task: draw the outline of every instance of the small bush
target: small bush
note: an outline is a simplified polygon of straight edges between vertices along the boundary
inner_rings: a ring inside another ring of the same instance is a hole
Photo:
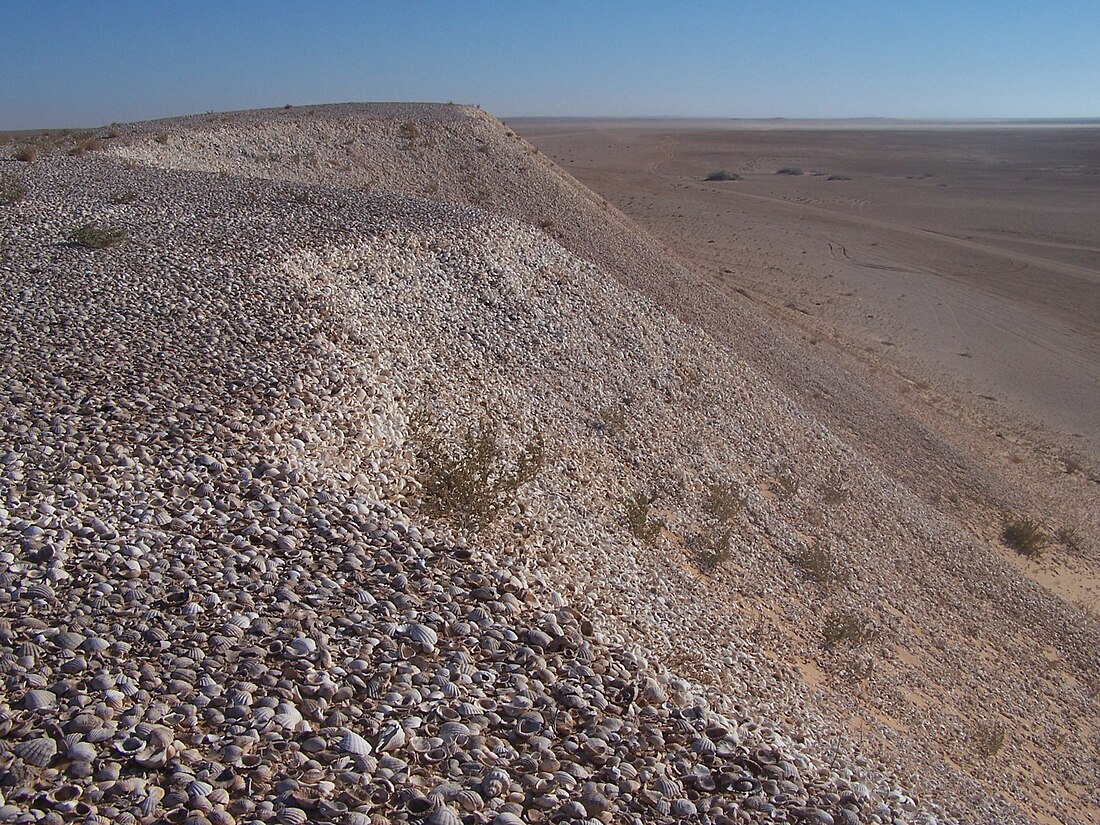
[[[849,181],[852,179],[850,177],[842,175],[832,174],[834,175],[830,175],[825,179],[828,181]]]
[[[1006,521],[1002,535],[1004,543],[1021,554],[1031,559],[1038,558],[1048,545],[1050,540],[1041,522],[1027,518],[1017,518]]]
[[[69,236],[70,242],[82,247],[92,249],[101,249],[119,245],[127,240],[128,236],[125,230],[116,230],[103,227],[90,223],[73,230]]]
[[[27,190],[25,186],[17,181],[8,178],[0,179],[0,200],[9,203],[17,203],[23,200],[26,194]]]
[[[975,751],[980,755],[987,758],[995,756],[1004,745],[1006,737],[1006,727],[1002,722],[998,721],[993,722],[984,721],[977,723],[972,739]]]
[[[79,142],[68,150],[67,154],[71,156],[78,157],[87,152],[94,151],[99,151],[104,148],[104,144],[102,140],[94,138],[90,138]]]
[[[160,133],[155,136],[154,140],[159,144],[166,145],[168,142],[168,135],[165,133]]]
[[[808,576],[820,584],[827,585],[834,583],[842,584],[847,581],[847,573],[841,566],[833,554],[819,543],[815,542],[801,551],[796,558],[797,565]]]
[[[108,197],[108,201],[113,204],[119,205],[130,204],[134,203],[137,199],[137,193],[132,190],[128,190],[126,191],[112,194]]]
[[[712,572],[716,570],[730,559],[732,532],[729,528],[709,528],[695,535],[690,542],[696,563],[705,570]]]
[[[626,520],[631,533],[639,540],[651,544],[660,534],[662,526],[661,522],[650,517],[650,507],[656,497],[641,492],[625,497],[623,504]]]
[[[786,498],[793,498],[797,496],[801,487],[801,481],[798,476],[794,474],[793,470],[788,469],[780,472],[774,480],[773,487],[777,493]]]
[[[742,179],[739,174],[725,170],[721,170],[710,173],[704,180],[713,182],[732,181],[738,181]]]
[[[864,645],[873,641],[877,638],[877,632],[872,621],[856,611],[831,612],[827,617],[822,630],[826,647],[830,648],[842,643],[857,647]]]
[[[804,174],[802,168],[792,167],[784,167],[777,170],[776,174],[780,175],[797,176]]]
[[[16,150],[14,157],[16,160],[24,162],[33,162],[37,160],[39,155],[39,150],[37,146],[28,144],[22,146]]]
[[[498,446],[496,428],[487,421],[467,431],[457,452],[445,444],[422,417],[413,423],[413,440],[418,443],[419,474],[424,506],[428,513],[445,519],[462,528],[479,532],[489,526],[510,506],[519,487],[534,477],[543,461],[543,444],[539,437],[528,443],[509,465]]]
[[[111,124],[111,125],[107,132],[107,137],[112,139],[122,137],[122,131],[118,124]]]
[[[729,524],[736,522],[744,508],[745,504],[744,498],[732,484],[722,483],[709,486],[706,507],[707,512],[720,523]]]
[[[597,414],[597,418],[592,422],[592,426],[597,432],[613,436],[618,435],[625,431],[627,422],[625,405],[619,403],[602,406]]]
[[[1066,548],[1074,552],[1080,552],[1083,548],[1083,542],[1078,530],[1071,527],[1062,527],[1055,533],[1055,539]]]

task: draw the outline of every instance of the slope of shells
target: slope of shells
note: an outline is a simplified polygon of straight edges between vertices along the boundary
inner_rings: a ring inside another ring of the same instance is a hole
[[[925,821],[1024,821],[1047,776],[989,778],[1002,796],[930,755],[928,740],[984,701],[1015,724],[1008,740],[1054,736],[1050,718],[1089,716],[1096,627],[1016,582],[993,555],[881,476],[734,355],[564,250],[547,234],[476,210],[334,188],[254,180],[250,166],[220,174],[137,167],[97,156],[47,159],[21,171],[30,194],[2,213],[4,313],[4,553],[4,814],[229,820],[403,818],[521,821]],[[417,423],[426,418],[455,441],[485,419],[497,423],[505,456],[540,432],[546,459],[495,532],[467,539],[418,513]],[[870,661],[873,686],[896,725],[883,752],[860,753],[854,732],[827,726],[807,700],[798,665],[819,667],[857,693]],[[710,485],[729,485],[745,503],[732,523],[730,562],[703,571],[689,540],[711,527],[705,501]],[[910,617],[935,614],[960,585],[990,622],[981,646]],[[1038,672],[1047,660],[1041,635],[1081,678],[1073,684],[1018,684],[1000,665],[1010,643]],[[827,610],[861,611],[878,629],[874,648],[820,645],[820,623]],[[622,520],[623,497],[651,491],[666,529],[654,546],[634,541]],[[88,251],[64,244],[68,229],[91,219],[126,227],[131,240],[115,250]],[[833,587],[810,581],[794,562],[822,542],[843,561]],[[1096,768],[1085,729],[1056,768],[1081,780]],[[952,706],[910,701],[943,685],[966,686]],[[1080,801],[1046,800],[1069,821]],[[885,778],[882,761],[905,765],[903,778]],[[172,143],[127,148],[131,160]],[[918,678],[906,667],[913,656],[927,660]],[[977,760],[963,743],[958,761]]]
[[[370,822],[769,821],[848,822],[935,821],[911,796],[893,789],[868,765],[825,756],[810,740],[752,714],[718,715],[687,682],[670,675],[567,597],[579,576],[554,588],[534,573],[507,568],[489,548],[424,525],[417,517],[406,416],[432,385],[451,425],[476,387],[496,414],[542,425],[553,457],[544,479],[512,516],[541,540],[507,539],[533,556],[551,543],[584,564],[610,528],[579,517],[556,524],[571,493],[561,478],[588,474],[582,453],[566,445],[563,418],[582,415],[597,370],[630,371],[674,357],[677,329],[646,303],[610,285],[540,234],[469,210],[352,193],[296,192],[253,181],[219,187],[211,176],[130,169],[98,159],[49,158],[34,166],[28,199],[3,214],[3,453],[0,457],[0,673],[0,819],[12,822]],[[120,248],[93,251],[65,243],[66,229],[93,217],[125,226],[131,238]],[[552,403],[556,386],[520,394],[537,363],[576,385],[538,418],[536,399]],[[106,204],[122,188],[139,193],[132,206]],[[598,314],[614,307],[619,319],[597,331]],[[631,549],[620,535],[606,551]]]

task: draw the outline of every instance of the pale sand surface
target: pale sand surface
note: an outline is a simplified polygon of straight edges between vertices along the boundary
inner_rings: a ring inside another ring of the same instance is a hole
[[[821,335],[830,335],[923,380],[946,378],[958,386],[961,398],[976,407],[1043,427],[1044,434],[1073,449],[1097,455],[1100,437],[1100,132],[1092,128],[914,128],[910,123],[875,129],[854,125],[813,129],[812,124],[756,122],[718,129],[719,122],[629,121],[511,121],[512,126],[650,231],[697,273],[723,288],[747,290],[751,297]],[[702,179],[718,169],[741,174],[741,181],[710,183]],[[801,168],[803,175],[775,174],[783,167]]]

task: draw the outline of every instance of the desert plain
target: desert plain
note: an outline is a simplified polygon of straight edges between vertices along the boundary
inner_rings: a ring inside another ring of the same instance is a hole
[[[783,320],[847,348],[854,357],[885,365],[914,380],[950,381],[953,391],[971,405],[1039,429],[1068,449],[1086,452],[1095,460],[1100,443],[1100,131],[1095,126],[1036,124],[928,124],[886,121],[679,121],[519,120],[510,123],[577,178],[612,201],[700,275],[725,291],[741,291]],[[725,171],[739,180],[706,180]]]

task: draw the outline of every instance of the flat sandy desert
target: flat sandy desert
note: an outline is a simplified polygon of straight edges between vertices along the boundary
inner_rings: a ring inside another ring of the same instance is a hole
[[[581,181],[611,200],[699,274],[725,290],[742,290],[782,318],[918,380],[947,380],[968,404],[1036,426],[1059,443],[1097,458],[1100,436],[1100,129],[1079,126],[944,125],[758,121],[532,121],[510,123]],[[741,180],[709,182],[705,178],[721,170],[736,174]]]

